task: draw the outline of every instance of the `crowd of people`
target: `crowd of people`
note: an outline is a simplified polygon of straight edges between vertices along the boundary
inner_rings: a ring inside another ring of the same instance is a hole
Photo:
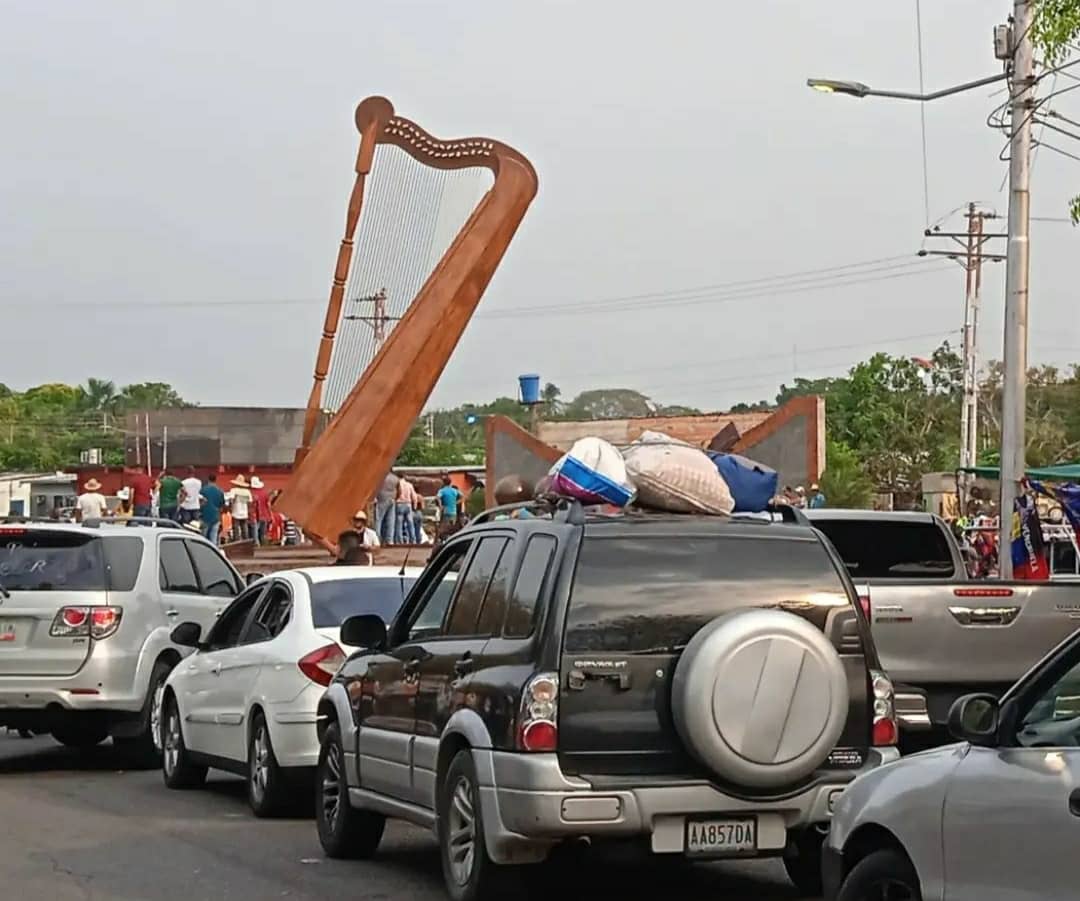
[[[782,492],[776,499],[776,503],[785,504],[802,509],[818,509],[826,506],[826,497],[817,483],[812,483],[808,492],[802,485],[793,489],[791,486],[785,486]]]

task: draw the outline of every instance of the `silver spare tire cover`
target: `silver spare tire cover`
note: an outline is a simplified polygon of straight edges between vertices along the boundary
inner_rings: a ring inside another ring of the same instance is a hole
[[[806,620],[780,610],[739,610],[712,621],[695,634],[679,659],[673,679],[672,711],[676,726],[689,751],[723,781],[751,788],[775,788],[790,785],[811,774],[826,758],[842,734],[848,713],[849,697],[846,675],[837,652],[822,633]]]

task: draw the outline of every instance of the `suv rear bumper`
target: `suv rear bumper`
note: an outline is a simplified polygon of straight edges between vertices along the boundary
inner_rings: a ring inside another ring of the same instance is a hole
[[[700,816],[757,815],[758,857],[783,854],[789,830],[827,821],[840,794],[855,776],[899,757],[893,749],[875,749],[863,771],[837,771],[836,779],[817,782],[782,799],[746,799],[728,795],[706,780],[689,780],[651,786],[599,790],[583,779],[562,774],[556,755],[533,755],[475,750],[487,849],[494,862],[517,863],[541,859],[552,845],[581,836],[597,839],[649,836],[654,853],[683,853],[686,819]]]
[[[70,675],[0,676],[0,725],[4,720],[5,714],[26,713],[34,711],[53,711],[59,714],[68,711],[112,711],[118,713],[136,713],[141,710],[145,699],[145,686],[137,691],[137,674],[141,662],[139,653],[111,653],[100,644],[95,647],[78,672]]]

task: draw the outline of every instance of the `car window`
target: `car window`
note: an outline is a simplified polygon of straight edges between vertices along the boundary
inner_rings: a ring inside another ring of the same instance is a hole
[[[240,595],[231,603],[221,615],[207,637],[206,642],[207,650],[220,650],[230,648],[239,644],[245,626],[254,606],[266,590],[267,586],[260,585]]]
[[[143,539],[136,537],[124,536],[122,537],[110,537],[102,542],[110,589],[114,591],[130,591],[134,589],[141,566],[144,548]]]
[[[178,539],[161,539],[160,544],[160,585],[162,590],[175,592],[200,593],[197,576],[184,542]]]
[[[574,652],[642,652],[680,650],[700,628],[730,610],[809,602],[818,607],[850,605],[845,584],[824,545],[815,540],[765,539],[750,537],[665,534],[653,536],[607,538],[590,536],[581,544],[565,631],[565,649]]]
[[[1021,717],[1017,741],[1023,747],[1080,747],[1080,662],[1055,681],[1049,689],[1038,694],[1025,715]]]
[[[509,590],[515,555],[512,541],[506,540],[489,582],[475,630],[477,635],[488,637],[500,635],[507,608],[507,595]]]
[[[507,637],[528,637],[532,632],[538,602],[548,583],[548,574],[554,558],[557,544],[556,539],[549,535],[535,535],[529,540],[508,602],[503,633]]]
[[[437,635],[442,632],[443,623],[458,581],[458,576],[472,542],[461,541],[447,548],[445,553],[434,563],[434,567],[429,576],[425,574],[424,596],[411,616],[408,634],[410,641]]]
[[[471,636],[479,634],[477,630],[480,612],[488,587],[500,558],[508,542],[507,538],[500,536],[480,539],[477,549],[460,581],[460,586],[453,604],[444,634],[448,636]]]
[[[836,549],[853,579],[878,578],[952,578],[955,568],[948,539],[936,522],[829,519],[813,519],[813,525],[827,536]]]
[[[340,626],[345,620],[354,615],[367,614],[378,615],[385,623],[392,623],[416,579],[411,576],[394,576],[383,577],[339,579],[315,582],[310,589],[313,625],[317,628],[332,628]]]
[[[103,541],[96,536],[71,531],[26,529],[20,526],[0,528],[0,579],[5,589],[33,591],[102,591],[108,588],[107,573],[101,549]]]
[[[222,556],[207,544],[197,541],[185,541],[200,578],[203,593],[220,597],[234,597],[239,589],[235,575]]]
[[[269,588],[260,604],[252,625],[242,639],[245,644],[275,638],[282,632],[291,617],[293,602],[291,591],[284,583],[275,581]]]

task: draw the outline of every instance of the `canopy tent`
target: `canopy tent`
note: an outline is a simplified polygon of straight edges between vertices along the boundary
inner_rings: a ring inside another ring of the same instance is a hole
[[[1046,481],[1073,481],[1080,482],[1080,463],[1071,463],[1047,467],[1027,469],[1026,478]],[[1000,467],[970,467],[959,470],[963,472],[972,473],[981,478],[996,479],[1000,478]]]

